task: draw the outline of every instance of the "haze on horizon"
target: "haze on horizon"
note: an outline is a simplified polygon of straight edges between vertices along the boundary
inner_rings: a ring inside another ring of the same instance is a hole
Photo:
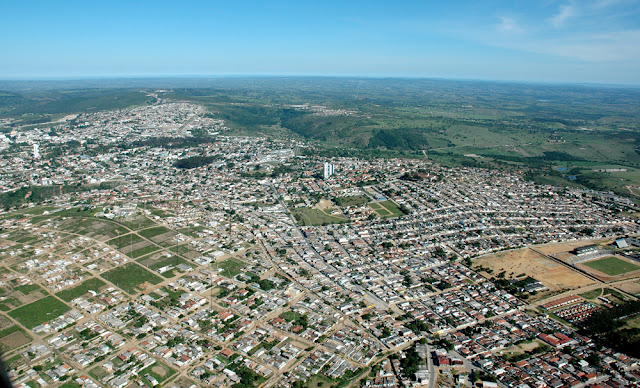
[[[115,2],[47,1],[4,2],[0,7],[0,19],[6,35],[0,42],[0,79],[37,79],[58,78],[258,75],[423,77],[546,82],[640,84],[640,3],[636,0],[491,1],[480,4],[473,1],[442,2],[402,1],[398,2],[364,1],[318,3],[283,1],[262,2],[250,1],[239,4],[193,1],[186,4],[164,1]]]

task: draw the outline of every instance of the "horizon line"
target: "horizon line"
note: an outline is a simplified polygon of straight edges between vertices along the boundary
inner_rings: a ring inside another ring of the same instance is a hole
[[[560,86],[564,85],[579,86],[609,86],[627,88],[640,88],[640,83],[615,83],[580,81],[554,81],[511,79],[480,78],[421,76],[386,75],[333,75],[311,74],[211,74],[165,74],[163,75],[94,75],[72,76],[35,76],[31,78],[22,77],[0,78],[0,83],[23,82],[54,82],[77,81],[104,81],[127,80],[173,80],[206,79],[212,80],[217,79],[264,78],[316,78],[339,79],[363,79],[382,80],[386,79],[448,81],[467,82],[505,83],[514,84],[547,85]]]

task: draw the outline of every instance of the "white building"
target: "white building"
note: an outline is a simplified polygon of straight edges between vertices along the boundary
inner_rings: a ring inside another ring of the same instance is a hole
[[[334,172],[334,165],[330,163],[326,163],[326,161],[323,165],[323,179],[328,179]]]

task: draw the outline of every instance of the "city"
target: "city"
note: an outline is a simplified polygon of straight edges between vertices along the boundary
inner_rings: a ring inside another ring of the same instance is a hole
[[[197,104],[163,98],[154,90],[155,103],[130,108],[72,115],[0,135],[0,191],[10,194],[0,215],[0,347],[10,376],[17,388],[53,386],[112,387],[194,386],[275,387],[325,386],[382,387],[471,386],[477,381],[486,386],[548,387],[639,386],[638,359],[594,341],[578,329],[590,315],[638,298],[640,267],[634,236],[640,229],[634,202],[609,192],[535,184],[514,172],[468,167],[445,167],[428,159],[329,157],[316,155],[314,146],[305,141],[229,135],[226,121]],[[499,263],[500,255],[523,254],[534,256],[541,266],[562,271],[556,278],[533,268],[520,271]],[[289,107],[325,117],[352,115],[351,111],[306,104]]]

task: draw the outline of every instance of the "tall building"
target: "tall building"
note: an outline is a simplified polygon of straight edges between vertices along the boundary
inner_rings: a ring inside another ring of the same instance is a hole
[[[40,158],[39,145],[36,143],[34,143],[33,146],[33,158],[37,159]]]
[[[326,161],[323,165],[323,179],[328,179],[334,172],[334,165],[330,163],[326,163]]]

